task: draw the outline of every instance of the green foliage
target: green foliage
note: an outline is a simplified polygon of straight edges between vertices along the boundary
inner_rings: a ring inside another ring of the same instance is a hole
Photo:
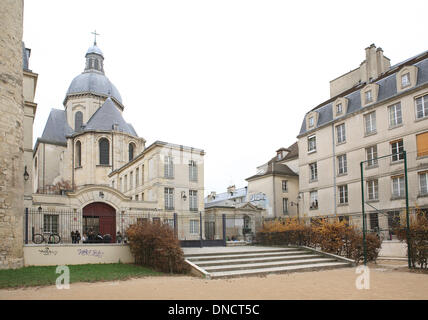
[[[131,225],[126,232],[129,240],[129,244],[131,251],[135,258],[137,264],[151,267],[158,271],[174,273],[186,273],[190,271],[190,267],[184,262],[184,254],[181,248],[178,240],[175,236],[173,230],[168,225],[158,223],[144,222]]]
[[[301,245],[319,249],[325,252],[347,257],[354,260],[358,263],[363,260],[363,240],[362,233],[352,226],[343,221],[327,222],[329,221],[321,219],[309,226],[295,219],[286,219],[284,220],[277,220],[265,223],[260,231],[256,236],[256,241],[261,244],[266,245]],[[367,261],[376,261],[381,246],[381,242],[377,235],[370,233],[366,235],[367,243]]]

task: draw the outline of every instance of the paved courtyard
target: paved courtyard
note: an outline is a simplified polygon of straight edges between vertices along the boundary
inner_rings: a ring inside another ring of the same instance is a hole
[[[146,300],[151,299],[200,299],[204,300],[221,299],[299,299],[428,299],[428,274],[408,272],[405,267],[405,261],[396,261],[392,263],[385,261],[379,261],[377,265],[370,265],[370,290],[357,290],[355,284],[357,276],[355,268],[349,268],[312,272],[293,273],[276,275],[270,275],[263,277],[252,277],[216,280],[207,280],[186,276],[149,277],[124,281],[91,283],[72,283],[69,290],[59,290],[54,286],[35,288],[4,290],[0,290],[0,299],[142,299]]]

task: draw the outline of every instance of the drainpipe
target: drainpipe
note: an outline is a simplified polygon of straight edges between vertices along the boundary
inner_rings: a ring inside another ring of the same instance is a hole
[[[332,146],[333,158],[332,156],[333,162],[333,195],[334,193],[333,199],[334,203],[333,204],[334,211],[334,215],[337,215],[337,200],[336,173],[336,162],[335,149],[334,122],[332,125]]]
[[[75,149],[74,145],[75,143],[75,139],[73,136],[72,143],[72,187],[74,192],[75,190],[75,153]]]
[[[276,200],[275,183],[274,167],[274,163],[272,161],[271,166],[272,170],[273,186],[273,209],[274,217],[276,217]]]
[[[111,159],[112,157],[112,167],[111,172],[115,171],[114,170],[114,128],[115,130],[114,125],[113,123],[112,134],[111,133],[112,142],[112,147],[111,149],[112,155]]]
[[[46,143],[44,143],[43,146],[43,192],[46,193],[45,176],[45,149]]]

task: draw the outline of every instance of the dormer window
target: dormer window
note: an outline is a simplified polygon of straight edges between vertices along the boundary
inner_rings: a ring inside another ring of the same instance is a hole
[[[365,92],[365,103],[367,104],[371,102],[372,102],[373,98],[372,96],[372,92],[373,91],[369,90]]]
[[[404,88],[408,86],[410,86],[410,73],[408,72],[404,74],[401,77],[401,87]]]
[[[342,114],[343,110],[343,108],[342,103],[340,103],[336,105],[336,113],[337,115]]]
[[[412,87],[416,86],[418,77],[418,69],[417,67],[413,65],[409,65],[404,67],[396,73],[396,84],[397,90],[398,92],[404,90],[406,90]]]
[[[313,127],[314,125],[314,117],[313,116],[309,118],[309,127]]]

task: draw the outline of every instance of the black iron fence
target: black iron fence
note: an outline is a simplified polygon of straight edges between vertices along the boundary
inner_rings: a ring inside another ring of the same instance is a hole
[[[126,231],[130,225],[144,222],[161,223],[169,225],[173,230],[183,247],[216,246],[226,245],[226,241],[252,241],[254,235],[262,223],[261,217],[257,217],[253,215],[235,214],[206,214],[202,212],[183,212],[177,213],[169,211],[149,210],[136,210],[120,211],[109,214],[98,212],[87,213],[80,210],[64,210],[40,208],[26,208],[24,218],[24,244],[54,243],[58,244],[89,243],[127,243]]]

